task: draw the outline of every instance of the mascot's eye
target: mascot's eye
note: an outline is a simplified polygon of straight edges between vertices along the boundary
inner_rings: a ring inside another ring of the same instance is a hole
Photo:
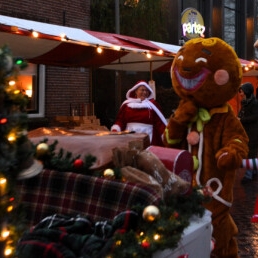
[[[197,58],[195,61],[195,63],[202,62],[207,63],[207,59],[205,58],[199,57],[201,58]]]
[[[184,58],[181,54],[179,57],[178,55],[178,60],[183,60]]]

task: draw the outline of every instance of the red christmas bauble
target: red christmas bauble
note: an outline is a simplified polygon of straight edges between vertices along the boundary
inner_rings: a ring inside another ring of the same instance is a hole
[[[173,215],[176,220],[179,216],[179,213],[175,211],[173,214]]]
[[[145,240],[144,242],[143,240],[141,244],[142,248],[146,249],[150,248],[150,243],[149,242]]]
[[[76,159],[74,162],[73,166],[75,167],[73,168],[79,169],[83,167],[83,165],[84,165],[82,160],[80,159]]]

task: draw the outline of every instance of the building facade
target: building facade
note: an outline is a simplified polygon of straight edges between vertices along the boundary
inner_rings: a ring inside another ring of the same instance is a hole
[[[169,14],[167,18],[168,42],[163,42],[178,45],[182,44],[186,39],[182,32],[182,13],[188,8],[193,8],[197,10],[203,18],[205,29],[205,37],[218,37],[223,39],[233,47],[240,58],[251,60],[257,59],[257,51],[253,46],[254,42],[258,39],[257,22],[258,5],[257,4],[258,0],[164,0],[169,9]],[[109,79],[105,78],[106,74],[102,75],[103,71],[100,72],[98,78],[92,78],[89,69],[81,68],[46,66],[34,67],[38,91],[37,100],[40,108],[33,109],[28,115],[32,118],[44,118],[50,121],[56,116],[64,116],[71,115],[71,105],[78,103],[84,103],[95,102],[96,115],[101,118],[103,112],[107,112],[106,103],[105,101],[112,102],[111,98],[116,95],[108,91],[110,96],[106,98],[106,86],[108,80],[110,85],[114,85],[117,79],[114,74],[109,75]],[[32,1],[28,0],[20,1],[10,0],[0,2],[0,15],[8,16],[77,28],[86,29],[90,29],[90,0],[75,0],[71,2],[64,0],[53,1],[49,0],[43,1],[36,0]],[[131,81],[136,80],[138,75],[125,73],[124,72],[122,85],[131,86]],[[114,104],[110,108],[111,117],[115,115],[115,107],[119,107],[119,103]],[[155,76],[157,88],[162,82],[158,79],[165,76]],[[141,75],[141,78],[148,80],[148,75]],[[93,84],[93,94],[89,85]],[[104,95],[100,92],[102,86]],[[168,82],[167,87],[172,87]],[[120,0],[120,5],[124,2]],[[140,35],[134,35],[136,38]],[[94,85],[96,83],[99,89]],[[123,96],[117,99],[123,99]],[[98,74],[97,70],[94,75]],[[109,31],[113,33],[116,31]]]
[[[54,117],[58,115],[60,116],[70,115],[70,104],[77,103],[87,103],[89,100],[89,73],[88,69],[80,68],[74,68],[47,66],[39,66],[34,70],[42,72],[36,72],[35,76],[39,94],[37,97],[40,105],[40,111],[38,107],[33,108],[32,112],[29,112],[29,117],[34,118],[33,120],[46,117],[49,122]],[[28,0],[20,1],[10,0],[8,1],[1,1],[0,6],[0,15],[8,16],[58,25],[85,29],[89,29],[90,25],[90,0],[85,1],[79,0],[70,1],[62,0],[55,1],[47,0],[43,1],[37,0],[32,1]],[[39,88],[42,87],[43,91]]]
[[[194,8],[200,12],[203,18],[206,29],[205,32],[205,37],[220,37],[233,47],[240,58],[251,60],[255,58],[257,54],[253,46],[258,36],[257,27],[257,12],[258,14],[257,0],[203,0],[178,0],[176,1],[169,1],[171,18],[168,29],[171,28],[170,39],[170,43],[175,44],[179,44],[179,41],[182,37],[182,31],[180,25],[181,23],[181,15],[184,10],[190,7]],[[178,24],[179,26],[173,26],[173,24]]]

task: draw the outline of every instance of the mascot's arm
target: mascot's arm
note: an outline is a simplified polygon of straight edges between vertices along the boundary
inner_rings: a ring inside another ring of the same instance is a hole
[[[178,107],[175,111],[175,112],[169,119],[168,124],[164,132],[163,138],[163,142],[166,147],[170,147],[174,148],[179,147],[181,142],[186,138],[188,124],[196,117],[198,109],[191,100],[181,100]]]
[[[216,153],[217,165],[219,169],[236,169],[241,167],[242,161],[243,159],[247,158],[248,152],[249,151],[248,146],[248,138],[241,124],[238,119],[233,116],[227,120],[225,125],[222,140],[222,148]]]
[[[192,101],[188,100],[180,100],[179,104],[173,116],[176,121],[180,124],[185,125],[187,126],[196,116],[198,112],[198,109]]]

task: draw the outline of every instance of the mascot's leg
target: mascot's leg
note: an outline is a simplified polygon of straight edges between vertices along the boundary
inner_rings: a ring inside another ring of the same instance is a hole
[[[213,252],[212,253],[211,257],[222,258],[239,258],[238,253],[238,247],[237,243],[236,236],[238,232],[238,229],[229,212],[229,209],[225,210],[225,208],[223,212],[218,214],[215,210],[215,214],[212,215],[213,232],[213,236],[215,240],[215,248]]]

